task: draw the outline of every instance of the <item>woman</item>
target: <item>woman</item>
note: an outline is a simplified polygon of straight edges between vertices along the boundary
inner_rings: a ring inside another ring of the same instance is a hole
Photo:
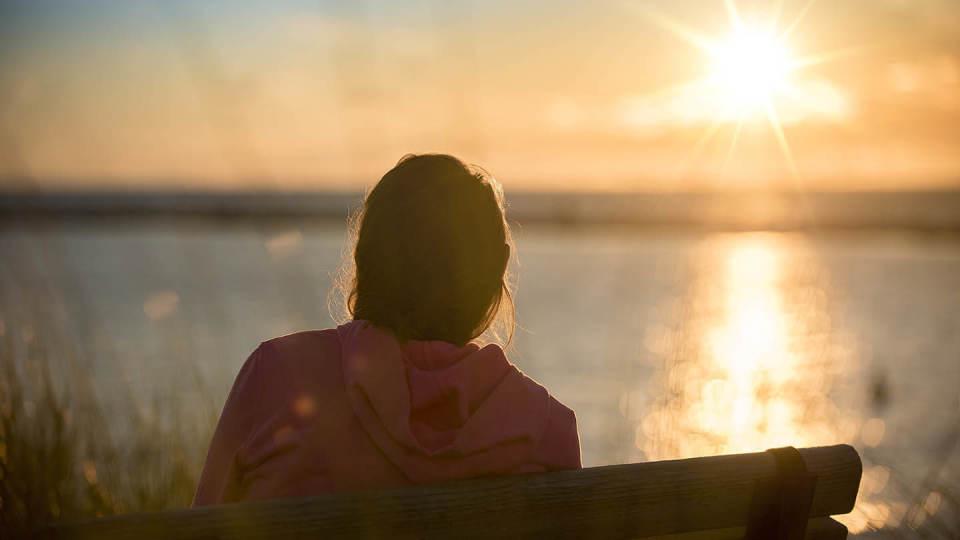
[[[353,276],[348,282],[347,307],[353,320],[333,329],[297,333],[261,343],[244,364],[229,395],[211,443],[194,502],[195,506],[247,500],[310,495],[345,490],[372,489],[483,476],[580,468],[580,450],[574,413],[509,363],[500,345],[473,342],[499,320],[512,332],[512,300],[506,273],[512,244],[503,209],[502,192],[494,179],[448,155],[408,156],[384,176],[367,197],[357,223]]]

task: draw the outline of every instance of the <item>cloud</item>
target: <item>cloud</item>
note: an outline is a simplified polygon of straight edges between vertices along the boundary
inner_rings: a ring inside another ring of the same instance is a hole
[[[766,121],[762,108],[745,111],[731,104],[723,94],[704,84],[693,83],[665,93],[627,97],[620,101],[618,112],[622,124],[638,131],[659,131],[666,128],[697,126],[716,122],[733,123],[741,121]],[[854,113],[853,100],[843,89],[827,80],[814,78],[795,82],[788,92],[774,97],[773,103],[782,124],[813,123],[830,123],[849,120]]]
[[[921,100],[926,104],[945,109],[960,110],[960,58],[949,55],[940,55],[912,61],[897,61],[887,64],[884,75],[888,91],[902,99]]]

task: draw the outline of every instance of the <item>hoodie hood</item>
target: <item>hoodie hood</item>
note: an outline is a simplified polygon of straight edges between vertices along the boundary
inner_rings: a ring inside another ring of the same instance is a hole
[[[353,321],[337,328],[341,346],[344,380],[349,403],[366,432],[389,460],[413,482],[424,483],[487,475],[546,470],[547,466],[539,466],[542,443],[552,425],[569,424],[573,416],[571,411],[552,398],[544,388],[524,375],[508,361],[502,349],[496,345],[479,346],[472,343],[462,347],[439,341],[411,341],[401,344],[391,333],[364,321]],[[576,457],[579,466],[579,448],[577,444]],[[557,422],[558,413],[565,422]],[[577,436],[573,420],[573,437]]]

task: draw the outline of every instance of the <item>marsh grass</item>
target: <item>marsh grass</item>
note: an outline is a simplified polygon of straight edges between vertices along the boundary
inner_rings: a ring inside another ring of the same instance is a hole
[[[213,423],[189,429],[173,415],[173,421],[163,422],[156,420],[156,415],[144,415],[139,407],[129,406],[129,431],[122,436],[123,446],[115,444],[111,429],[116,420],[106,422],[99,403],[94,399],[84,399],[81,382],[73,375],[65,381],[52,376],[54,365],[47,356],[40,340],[30,337],[19,344],[9,333],[0,332],[0,499],[0,529],[14,537],[24,536],[54,521],[72,520],[130,512],[153,511],[189,506],[202,460],[197,451],[205,446]]]

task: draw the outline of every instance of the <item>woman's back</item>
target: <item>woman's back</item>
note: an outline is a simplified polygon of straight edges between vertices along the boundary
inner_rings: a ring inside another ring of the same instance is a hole
[[[379,488],[483,476],[578,468],[581,462],[574,413],[549,395],[545,389],[519,372],[496,345],[460,347],[441,341],[410,341],[402,345],[390,333],[362,321],[353,321],[334,330],[303,332],[264,342],[249,358],[237,378],[218,425],[194,503],[200,505],[246,500],[311,495],[327,492]]]
[[[351,273],[342,283],[350,322],[332,330],[299,333],[265,342],[250,356],[237,378],[214,435],[195,500],[195,505],[429,482],[493,475],[580,467],[579,445],[574,414],[511,365],[498,345],[479,346],[471,342],[499,322],[512,334],[512,297],[507,271],[512,246],[499,185],[485,172],[444,154],[404,157],[370,192],[357,219]]]

